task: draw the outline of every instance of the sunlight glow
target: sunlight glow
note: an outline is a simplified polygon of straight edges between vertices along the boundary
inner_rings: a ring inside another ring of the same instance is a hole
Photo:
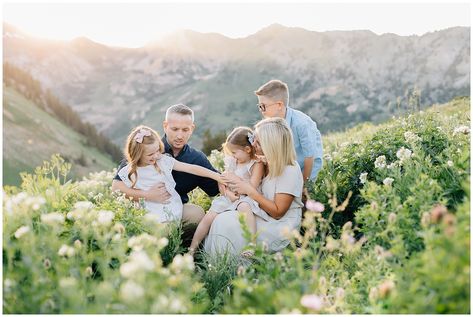
[[[421,34],[454,26],[470,26],[470,4],[440,3],[366,3],[362,4],[354,3],[335,4],[327,3],[245,3],[238,3],[87,3],[10,3],[2,5],[4,21],[33,36],[53,39],[70,40],[79,36],[85,36],[95,41],[109,45],[132,47],[142,46],[179,29],[189,29],[201,32],[216,32],[232,38],[248,36],[273,23],[277,23],[290,27],[300,27],[314,31],[368,29],[378,34],[391,33],[402,35]]]

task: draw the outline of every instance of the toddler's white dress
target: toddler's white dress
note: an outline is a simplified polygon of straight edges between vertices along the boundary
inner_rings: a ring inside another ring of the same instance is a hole
[[[233,202],[225,196],[220,196],[214,199],[212,202],[210,209],[212,211],[219,214],[226,211],[231,210],[236,210],[240,203],[245,202],[249,204],[251,208],[253,213],[257,215],[266,220],[268,220],[269,215],[264,211],[260,208],[258,203],[249,197],[245,195],[239,195],[241,197]],[[255,160],[251,160],[246,164],[242,164],[238,165],[235,158],[227,155],[224,159],[225,166],[225,170],[233,173],[241,178],[246,182],[250,182],[251,176],[251,169],[255,163]],[[257,190],[261,192],[261,186],[259,186]]]
[[[149,201],[145,201],[145,209],[151,213],[156,215],[159,222],[180,221],[182,217],[182,212],[183,206],[181,198],[175,189],[176,184],[171,173],[174,165],[175,159],[167,155],[163,155],[156,163],[162,172],[158,172],[155,165],[150,165],[137,168],[137,181],[135,185],[135,189],[147,190],[158,183],[163,182],[167,190],[171,196],[169,204],[165,204]],[[117,173],[126,186],[131,187],[132,181],[128,178],[129,168],[129,164],[127,164]]]

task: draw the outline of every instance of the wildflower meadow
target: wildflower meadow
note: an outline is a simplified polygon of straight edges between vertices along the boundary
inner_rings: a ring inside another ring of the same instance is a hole
[[[3,187],[3,312],[10,314],[109,313],[230,314],[324,313],[331,314],[470,313],[470,98],[457,98],[446,104],[433,106],[427,110],[396,117],[380,125],[365,123],[345,132],[324,136],[324,166],[312,187],[301,230],[286,233],[291,239],[291,245],[280,253],[267,253],[265,245],[250,245],[255,254],[248,260],[225,255],[214,259],[199,252],[194,259],[182,245],[180,223],[160,224],[138,204],[110,191],[114,170],[95,173],[79,181],[71,181],[67,175],[72,166],[56,154],[31,174],[23,173],[21,187]],[[212,200],[196,189],[190,200],[208,209]],[[209,158],[214,166],[223,169],[223,156],[215,150]],[[254,239],[247,229],[247,239]]]

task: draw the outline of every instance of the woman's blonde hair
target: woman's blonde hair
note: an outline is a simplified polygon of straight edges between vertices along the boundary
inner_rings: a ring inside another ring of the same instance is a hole
[[[250,141],[250,135],[252,139],[253,132],[251,128],[242,126],[234,128],[232,132],[227,136],[226,142],[221,145],[225,154],[231,155],[231,151],[228,148],[228,144],[239,146],[243,148],[247,146],[251,149],[250,156],[253,160],[255,157],[255,151]]]
[[[132,183],[132,189],[136,185],[137,179],[137,171],[138,163],[140,159],[143,155],[145,150],[145,145],[149,145],[158,142],[159,146],[159,151],[164,154],[164,145],[158,133],[153,129],[143,125],[140,125],[132,130],[128,136],[124,150],[124,153],[130,167],[129,170],[128,177]],[[160,172],[159,166],[156,164],[155,166],[158,172]]]
[[[258,137],[261,148],[268,163],[269,175],[271,177],[277,177],[282,174],[286,166],[291,165],[295,165],[296,161],[296,156],[292,133],[284,118],[267,118],[257,123],[255,127],[255,133]]]

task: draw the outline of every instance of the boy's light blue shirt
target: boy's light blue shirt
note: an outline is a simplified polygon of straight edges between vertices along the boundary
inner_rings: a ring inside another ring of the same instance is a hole
[[[310,179],[314,181],[322,167],[322,163],[323,149],[320,131],[318,130],[317,125],[309,116],[298,110],[293,109],[287,106],[286,109],[286,116],[285,118],[292,131],[297,159],[298,163],[303,171],[304,165],[304,159],[307,157],[313,157],[314,161]]]

